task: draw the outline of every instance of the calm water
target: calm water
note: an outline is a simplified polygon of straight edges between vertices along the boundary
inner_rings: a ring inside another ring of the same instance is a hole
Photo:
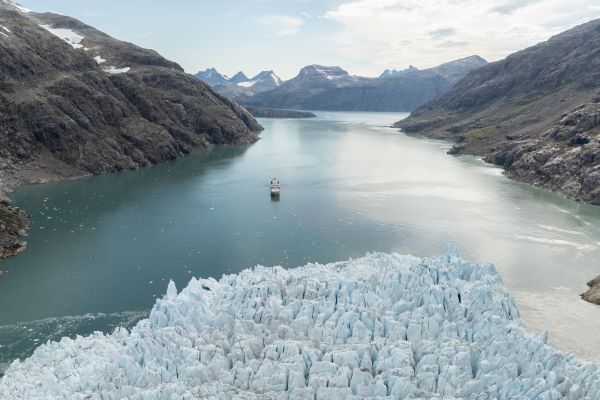
[[[0,281],[0,364],[28,354],[47,339],[132,325],[144,315],[172,278],[181,289],[192,276],[217,277],[259,264],[293,266],[313,261],[326,262],[360,256],[370,251],[398,252],[424,256],[441,254],[447,244],[455,245],[467,259],[495,263],[520,306],[527,328],[532,332],[549,329],[551,341],[560,348],[600,361],[600,342],[595,338],[600,329],[600,308],[578,300],[587,280],[600,274],[600,207],[581,205],[503,177],[500,170],[471,157],[446,156],[447,144],[403,135],[388,126],[406,115],[385,113],[318,113],[318,118],[307,120],[261,120],[265,128],[261,141],[249,147],[222,148],[206,154],[136,171],[44,185],[21,187],[13,193],[18,205],[32,214],[33,224],[26,253],[1,263],[0,268],[9,271]],[[274,175],[282,181],[281,201],[270,200],[267,183]]]

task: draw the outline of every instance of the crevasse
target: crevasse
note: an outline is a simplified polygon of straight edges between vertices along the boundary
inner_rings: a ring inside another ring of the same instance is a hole
[[[0,382],[1,399],[270,399],[501,399],[600,399],[600,367],[546,345],[547,335],[530,336],[523,330],[514,300],[507,292],[493,266],[468,263],[456,255],[427,258],[376,253],[359,259],[323,265],[311,264],[293,269],[259,267],[220,279],[193,279],[179,295],[172,281],[165,296],[156,302],[148,319],[138,323],[130,332],[122,328],[109,335],[98,333],[88,337],[67,338],[40,346],[28,360],[14,362]]]

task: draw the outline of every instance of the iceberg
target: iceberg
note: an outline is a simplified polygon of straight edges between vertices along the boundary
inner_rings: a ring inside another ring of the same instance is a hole
[[[219,279],[193,279],[179,294],[173,282],[169,283],[165,296],[157,301],[148,316],[129,331],[120,327],[111,334],[96,333],[86,337],[66,338],[40,346],[29,359],[13,362],[0,381],[0,399],[294,399],[429,399],[596,400],[600,398],[600,367],[546,345],[547,333],[532,336],[524,331],[514,299],[509,295],[493,265],[469,263],[455,254],[429,258],[377,253],[361,258],[323,265],[311,264],[293,269],[257,267]]]

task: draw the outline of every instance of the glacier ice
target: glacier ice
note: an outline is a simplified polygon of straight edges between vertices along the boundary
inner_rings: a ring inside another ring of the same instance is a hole
[[[165,296],[157,301],[148,317],[129,331],[121,327],[109,335],[97,333],[90,336],[45,343],[29,359],[13,362],[0,382],[0,398],[5,399],[310,399],[469,399],[476,400],[509,399],[517,400],[600,399],[600,367],[546,345],[547,334],[532,336],[524,332],[513,297],[508,294],[493,266],[468,263],[456,255],[427,258],[376,253],[355,260],[324,265],[312,264],[293,269],[258,267],[219,279],[194,279],[178,294],[172,281]]]

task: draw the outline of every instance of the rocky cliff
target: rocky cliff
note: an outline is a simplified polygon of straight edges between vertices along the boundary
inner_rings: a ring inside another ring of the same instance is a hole
[[[157,53],[113,38],[75,19],[61,15],[32,13],[6,0],[0,0],[0,183],[40,182],[128,169],[174,159],[188,153],[200,151],[219,144],[241,144],[255,141],[261,127],[248,112],[184,71],[179,65],[164,58]]]
[[[471,72],[451,90],[418,109],[407,119],[395,125],[406,132],[418,132],[430,137],[454,140],[456,144],[452,152],[481,155],[488,161],[503,166],[511,178],[561,193],[570,198],[600,205],[600,62],[600,20],[594,20],[551,38],[547,41],[509,56],[505,59]]]

